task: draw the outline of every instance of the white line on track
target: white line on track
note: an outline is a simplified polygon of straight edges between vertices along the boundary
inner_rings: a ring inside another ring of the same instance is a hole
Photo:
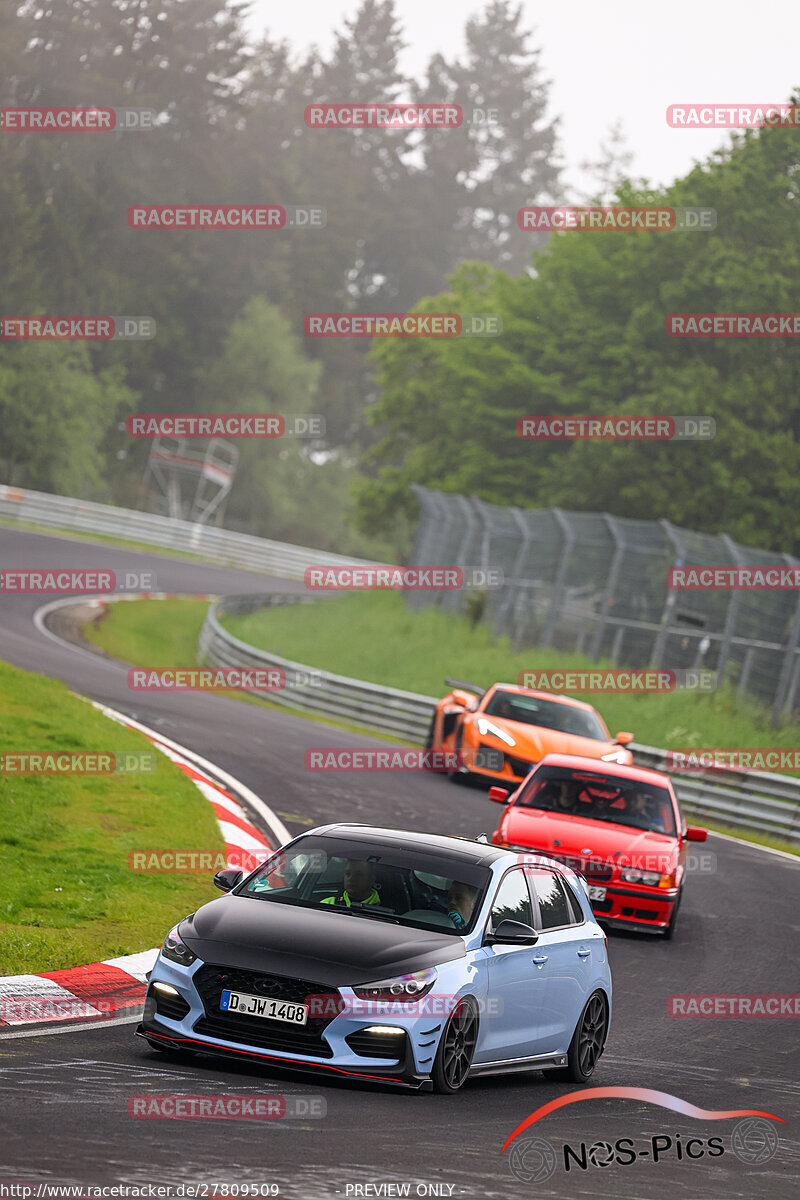
[[[726,834],[712,830],[708,830],[708,838],[712,837],[721,838],[737,845],[742,845],[792,861],[796,864],[800,866],[800,855],[785,851],[758,843],[750,841],[740,837]]]
[[[33,1029],[29,1028],[8,1033],[0,1032],[0,1042],[20,1038],[30,1038],[74,1032],[127,1024],[138,1023],[141,1018],[141,1013],[137,1011],[135,1015],[85,1023],[75,1023],[49,1028]]]

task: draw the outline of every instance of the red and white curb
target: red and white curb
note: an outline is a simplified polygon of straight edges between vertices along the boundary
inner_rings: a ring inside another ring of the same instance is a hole
[[[0,977],[0,1029],[18,1026],[128,1018],[137,1014],[143,1003],[146,987],[146,976],[155,963],[159,949],[152,949],[79,967],[46,972]],[[145,735],[152,744],[179,767],[212,805],[225,845],[226,862],[237,867],[254,857],[266,857],[270,851],[292,839],[289,831],[263,801],[237,780],[201,757],[131,718],[96,702],[91,703],[110,718]],[[245,804],[256,813],[270,834],[265,835],[250,820]]]

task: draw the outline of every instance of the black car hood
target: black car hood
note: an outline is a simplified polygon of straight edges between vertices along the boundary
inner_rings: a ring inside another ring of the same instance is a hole
[[[232,895],[209,902],[179,925],[181,938],[205,962],[305,979],[332,986],[349,986],[376,981],[464,957],[465,945],[458,935],[428,931],[328,909],[308,908]]]

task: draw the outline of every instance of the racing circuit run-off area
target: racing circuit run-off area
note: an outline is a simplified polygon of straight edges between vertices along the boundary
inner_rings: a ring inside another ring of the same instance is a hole
[[[795,1199],[800,1193],[800,955],[800,532],[798,528],[800,327],[797,200],[800,8],[770,0],[757,22],[721,3],[543,7],[532,0],[302,0],[282,8],[261,0],[92,0],[43,6],[14,0],[0,16],[0,263],[4,285],[0,343],[0,1200],[524,1200]]]

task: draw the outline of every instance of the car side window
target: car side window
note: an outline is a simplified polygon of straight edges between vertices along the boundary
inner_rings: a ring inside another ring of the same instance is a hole
[[[536,872],[532,880],[538,901],[540,916],[540,927],[543,931],[570,925],[575,923],[571,907],[562,883],[555,873],[545,870]]]
[[[523,870],[516,869],[503,879],[491,910],[489,924],[490,931],[494,934],[502,920],[512,920],[533,926],[532,906]]]

